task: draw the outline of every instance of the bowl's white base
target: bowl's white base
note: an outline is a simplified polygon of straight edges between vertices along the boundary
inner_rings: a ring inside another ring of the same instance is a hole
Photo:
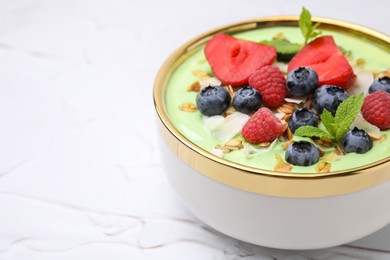
[[[162,155],[169,181],[181,198],[186,207],[205,223],[219,231],[237,239],[258,245],[284,249],[314,249],[330,247],[350,242],[372,233],[387,225],[390,221],[390,181],[365,190],[344,195],[320,198],[288,198],[267,196],[243,191],[217,182],[201,174],[186,164],[162,143],[161,145]]]

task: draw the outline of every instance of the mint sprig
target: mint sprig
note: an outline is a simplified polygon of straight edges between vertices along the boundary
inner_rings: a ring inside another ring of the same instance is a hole
[[[328,110],[324,109],[320,117],[322,123],[325,127],[327,131],[311,126],[304,126],[300,127],[295,131],[295,135],[301,136],[312,137],[316,137],[325,139],[329,139],[335,141],[340,141],[343,135],[349,130],[350,126],[353,122],[358,114],[363,104],[364,98],[364,94],[362,93],[355,96],[350,96],[339,105],[336,112],[334,117]]]
[[[334,118],[337,125],[338,126],[336,130],[336,140],[340,140],[344,133],[349,130],[350,125],[352,124],[355,119],[355,118],[361,109],[362,106],[364,101],[364,95],[362,92],[361,94],[354,96],[349,97],[346,101],[348,100],[348,102],[342,102],[337,110]]]
[[[331,137],[331,138],[328,139],[335,139],[336,132],[337,126],[335,119],[332,114],[331,112],[324,108],[322,113],[320,116],[321,121],[329,133]]]
[[[325,131],[313,126],[301,126],[295,131],[295,135],[301,136],[304,137],[317,137],[322,139],[326,139],[333,140],[334,138],[334,136]]]
[[[311,19],[311,15],[309,11],[303,7],[300,15],[299,22],[299,26],[302,34],[305,40],[303,45],[306,45],[310,39],[312,39],[316,37],[322,33],[321,31],[316,31],[316,30],[320,24],[321,23],[315,23],[313,26]]]

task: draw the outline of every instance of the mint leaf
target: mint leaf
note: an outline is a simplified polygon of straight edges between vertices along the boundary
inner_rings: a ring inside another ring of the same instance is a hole
[[[302,46],[301,44],[291,42],[286,39],[280,39],[276,40],[272,40],[270,41],[264,40],[266,41],[261,41],[261,43],[276,47],[277,56],[276,58],[277,60],[278,61],[285,62],[289,62],[293,57],[293,56],[301,50]]]
[[[321,23],[317,23],[313,25],[312,24],[311,17],[312,19],[310,12],[306,9],[303,7],[300,15],[299,24],[300,29],[303,36],[305,40],[304,43],[306,45],[310,39],[314,38],[322,33],[321,31],[315,31],[318,27],[320,24]]]
[[[284,39],[282,40],[275,40],[267,41],[267,40],[260,42],[262,43],[273,46],[275,47],[278,53],[288,53],[288,54],[292,53],[296,53],[303,47],[299,44],[290,42],[290,41]]]
[[[303,7],[301,12],[299,21],[299,25],[302,35],[305,39],[305,44],[307,43],[306,38],[311,26],[311,15],[309,11]]]
[[[320,23],[318,22],[314,25],[313,25],[311,29],[312,29],[312,34],[316,34],[316,36],[322,33],[323,32],[319,31],[315,32],[315,30],[319,27]]]
[[[320,116],[321,121],[324,125],[327,130],[330,134],[330,135],[335,136],[337,129],[337,125],[333,116],[331,112],[330,112],[325,108],[324,108],[322,113]]]
[[[316,137],[325,139],[329,139],[333,140],[334,138],[333,136],[326,132],[318,128],[311,126],[301,126],[296,130],[294,134],[299,136],[306,137]]]
[[[362,93],[360,94],[355,96],[351,96],[349,97],[341,103],[337,109],[334,119],[337,126],[337,130],[336,131],[335,136],[337,140],[340,140],[344,133],[348,131],[350,126],[355,119],[361,109],[362,106],[364,101],[364,94]]]
[[[322,31],[313,31],[316,29],[313,28],[310,35],[310,39],[313,38],[314,38],[322,34]],[[320,24],[318,23],[317,23],[318,25]]]

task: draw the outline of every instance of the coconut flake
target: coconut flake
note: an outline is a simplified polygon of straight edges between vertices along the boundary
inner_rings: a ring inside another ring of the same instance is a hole
[[[224,153],[221,149],[217,149],[215,148],[210,151],[210,152],[215,155],[221,158],[223,158],[224,154]]]
[[[214,115],[216,116],[203,116],[203,118],[202,118],[204,126],[210,131],[214,131],[222,124],[225,119],[223,116],[219,115]]]
[[[220,80],[219,80],[215,77],[209,77],[211,78],[207,78],[199,80],[199,82],[202,88],[209,86],[221,86],[221,84],[222,84]]]
[[[245,123],[249,120],[249,116],[243,113],[238,112],[234,112],[234,113],[230,115],[225,118],[224,117],[220,124],[219,121],[221,119],[215,118],[216,121],[214,125],[210,123],[214,127],[211,127],[211,134],[217,139],[223,142],[226,142],[230,140],[236,135],[240,132]]]
[[[367,94],[370,86],[373,82],[374,80],[374,76],[373,72],[365,70],[355,68],[354,70],[355,70],[357,77],[355,82],[354,83],[347,91],[349,95],[357,95],[361,93]]]
[[[359,114],[360,115],[357,115],[353,123],[351,124],[350,129],[352,129],[355,127],[364,130],[368,133],[374,134],[380,136],[381,134],[380,130],[377,126],[373,125],[368,122]]]
[[[279,62],[275,62],[273,65],[277,66],[281,72],[287,74],[288,69],[288,65],[287,63]]]
[[[292,98],[285,98],[285,100],[286,102],[298,104],[305,103],[307,98],[305,97],[296,97]]]
[[[252,145],[248,143],[246,143],[244,144],[243,153],[245,156],[249,158],[250,157],[264,153],[270,151],[275,145],[278,139],[275,139],[269,146],[261,148],[257,148]]]
[[[285,116],[286,114],[279,112],[274,113],[274,115],[280,120],[282,120]]]

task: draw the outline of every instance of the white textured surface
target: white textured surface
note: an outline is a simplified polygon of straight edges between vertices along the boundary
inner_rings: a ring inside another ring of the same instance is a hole
[[[213,231],[198,220],[181,205],[166,180],[157,150],[157,135],[152,97],[153,80],[162,62],[172,51],[191,38],[212,28],[244,19],[270,15],[299,14],[302,4],[318,16],[336,18],[362,24],[389,34],[389,1],[352,1],[334,1],[194,1],[82,0],[76,1],[24,0],[8,1],[2,0],[0,6],[0,259],[175,259],[390,259],[390,226],[364,239],[351,244],[328,249],[311,251],[289,251],[270,249],[246,244]]]

